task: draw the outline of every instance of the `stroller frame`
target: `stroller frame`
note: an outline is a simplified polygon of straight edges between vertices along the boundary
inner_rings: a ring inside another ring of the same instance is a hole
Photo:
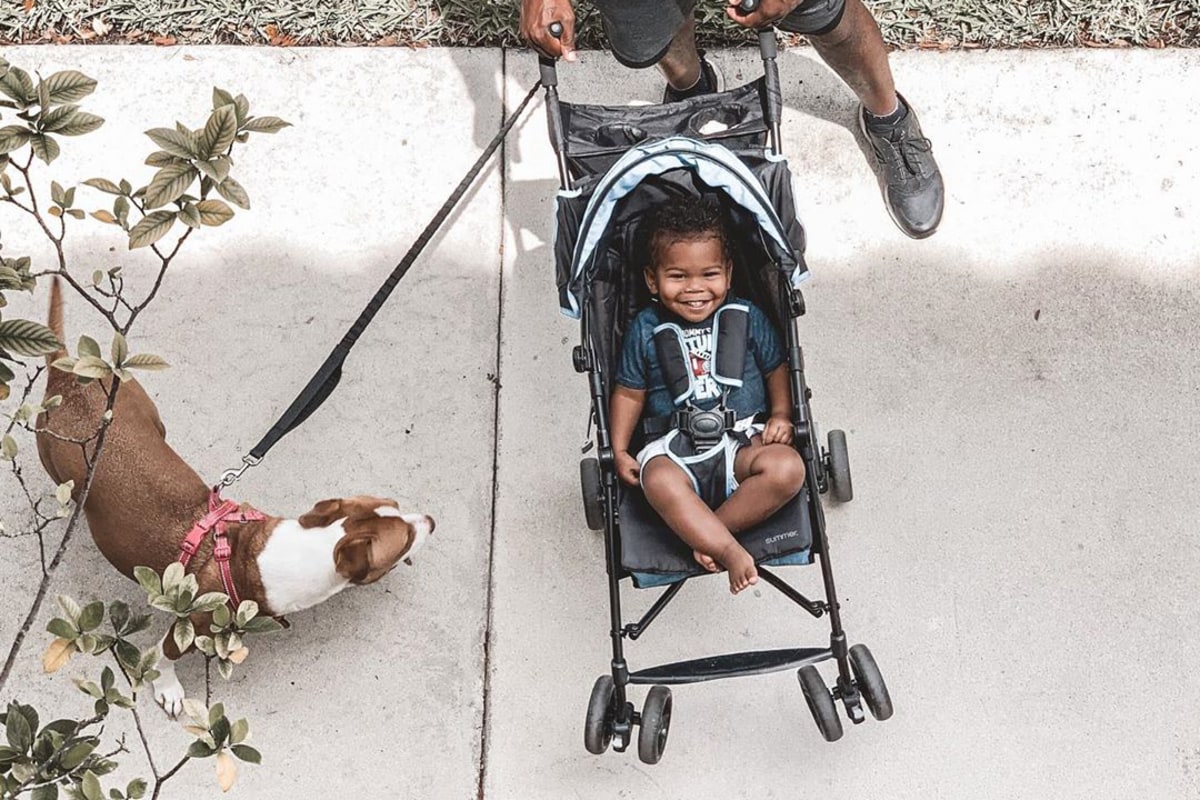
[[[597,451],[598,472],[592,467],[593,491],[598,493],[602,514],[609,596],[612,656],[609,675],[601,675],[593,688],[585,730],[585,747],[596,755],[611,747],[621,753],[634,741],[634,727],[642,726],[637,748],[644,763],[657,763],[665,744],[671,709],[669,686],[797,668],[805,697],[824,737],[832,742],[842,735],[834,701],[841,701],[852,723],[864,722],[863,699],[874,717],[883,720],[891,716],[891,700],[871,656],[864,646],[847,647],[829,554],[823,509],[819,497],[833,484],[838,499],[851,499],[843,433],[831,432],[829,452],[820,447],[809,404],[812,394],[807,385],[796,320],[805,310],[801,291],[781,280],[778,285],[778,307],[790,312],[784,323],[795,446],[804,459],[812,535],[811,553],[820,561],[825,600],[811,600],[761,563],[757,568],[762,579],[814,617],[828,616],[830,627],[829,646],[739,652],[669,663],[631,672],[625,657],[625,640],[637,641],[694,575],[668,585],[638,621],[625,623],[621,609],[620,580],[624,577],[620,551],[619,491],[604,382],[587,307],[581,309],[581,343],[572,349],[575,370],[588,376]],[[770,29],[758,32],[766,93],[764,111],[770,149],[775,156],[783,154],[780,131],[781,101],[775,33]],[[554,59],[539,58],[551,141],[556,157],[562,190],[573,189]],[[831,659],[837,661],[838,679],[829,691],[812,665]],[[627,696],[630,684],[655,684],[640,714]],[[587,496],[588,468],[582,469]]]

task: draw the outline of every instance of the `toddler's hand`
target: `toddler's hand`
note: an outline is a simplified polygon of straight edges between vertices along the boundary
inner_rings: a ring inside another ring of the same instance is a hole
[[[779,443],[784,444],[791,444],[793,437],[793,426],[790,418],[786,415],[772,415],[768,420],[762,435],[763,444]]]
[[[621,451],[616,454],[615,458],[617,475],[620,480],[631,486],[639,486],[640,466],[637,460],[626,451]]]

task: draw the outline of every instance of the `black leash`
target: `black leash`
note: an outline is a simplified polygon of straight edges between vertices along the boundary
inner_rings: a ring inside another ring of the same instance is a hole
[[[257,465],[271,448],[284,436],[302,423],[329,397],[340,381],[343,363],[354,345],[445,220],[477,177],[494,152],[501,144],[542,85],[539,80],[530,90],[516,110],[512,113],[486,148],[425,228],[343,337],[296,398],[267,433],[243,460],[242,468],[225,471],[221,480],[221,486],[230,486],[250,467]]]

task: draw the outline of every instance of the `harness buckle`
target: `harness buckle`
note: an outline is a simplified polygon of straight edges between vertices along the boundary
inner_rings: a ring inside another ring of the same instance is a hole
[[[185,539],[180,545],[181,552],[186,553],[190,557],[195,556],[198,550],[198,543],[193,541],[190,539]]]
[[[232,550],[227,538],[224,534],[219,534],[216,538],[214,548],[214,557],[217,561],[224,562],[229,561],[232,554]]]

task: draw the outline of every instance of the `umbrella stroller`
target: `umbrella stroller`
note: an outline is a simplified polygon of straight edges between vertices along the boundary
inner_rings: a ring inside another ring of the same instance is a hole
[[[573,351],[575,369],[588,375],[597,454],[581,461],[583,501],[588,527],[604,531],[609,592],[612,653],[610,670],[595,681],[586,712],[584,743],[589,752],[624,751],[636,737],[639,757],[645,763],[658,763],[669,735],[673,685],[796,668],[806,702],[825,740],[834,741],[843,735],[837,701],[855,724],[865,720],[863,705],[880,721],[892,715],[892,701],[870,651],[863,645],[849,646],[843,628],[829,558],[820,494],[828,493],[843,503],[853,496],[844,432],[830,431],[824,448],[813,423],[795,319],[805,312],[800,285],[807,276],[804,230],[796,217],[790,172],[780,150],[780,98],[773,31],[759,35],[765,76],[743,87],[668,104],[640,107],[608,107],[560,102],[554,61],[541,59],[549,125],[562,185],[557,200],[554,248],[561,311],[580,322],[581,342]],[[616,475],[609,429],[609,397],[622,339],[631,321],[650,299],[641,271],[639,224],[648,210],[681,193],[703,197],[725,210],[734,246],[733,292],[763,309],[786,343],[794,442],[806,465],[806,484],[799,494],[761,525],[737,537],[755,559],[760,577],[813,616],[829,618],[829,645],[725,654],[631,671],[625,659],[625,644],[641,637],[688,580],[707,573],[692,559],[690,548],[659,519],[639,490],[622,485]],[[826,599],[808,599],[771,570],[774,565],[811,563],[820,562]],[[640,620],[627,623],[622,618],[620,581],[628,577],[637,588],[666,587]],[[629,698],[629,684],[651,685],[640,712]],[[831,691],[815,664],[835,660],[838,675]]]

